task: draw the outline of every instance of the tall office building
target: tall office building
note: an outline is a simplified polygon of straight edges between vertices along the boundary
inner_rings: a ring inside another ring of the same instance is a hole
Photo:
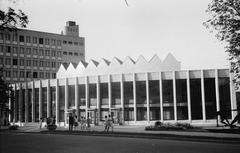
[[[5,70],[3,74],[3,79],[10,83],[18,82],[22,82],[43,79],[52,79],[56,78],[56,73],[59,67],[63,63],[78,63],[85,60],[85,45],[84,38],[79,36],[79,27],[76,23],[72,21],[68,21],[62,29],[61,34],[57,34],[51,33],[20,29],[15,32],[0,31],[0,66],[4,66]]]

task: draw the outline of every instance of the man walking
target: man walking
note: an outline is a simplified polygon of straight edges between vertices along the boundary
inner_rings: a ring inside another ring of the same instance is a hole
[[[73,129],[74,118],[73,118],[72,114],[69,114],[69,131],[72,131]]]

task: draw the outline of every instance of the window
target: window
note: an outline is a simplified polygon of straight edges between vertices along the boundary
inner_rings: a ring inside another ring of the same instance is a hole
[[[73,53],[71,52],[69,52],[69,55],[73,55]]]
[[[81,56],[84,56],[84,54],[82,53],[78,54]]]
[[[24,42],[24,36],[20,35],[19,37],[19,41],[22,42]]]
[[[39,50],[39,55],[42,56],[44,56],[44,50],[42,49]]]
[[[0,46],[0,52],[3,52],[3,46]]]
[[[55,40],[53,38],[51,41],[51,45],[54,46],[55,46]]]
[[[45,43],[46,45],[50,45],[50,43],[49,39],[45,39]]]
[[[54,50],[52,50],[52,57],[55,57],[56,55],[56,51]]]
[[[38,78],[38,72],[33,72],[33,78]]]
[[[31,55],[31,48],[28,48],[26,49],[27,55]]]
[[[57,40],[57,46],[61,46],[61,40]]]
[[[57,53],[58,57],[61,57],[61,51],[58,51],[58,55]]]
[[[45,50],[45,56],[50,56],[50,50]]]
[[[63,55],[67,55],[67,52],[63,52]]]
[[[74,56],[78,56],[78,53],[74,53]]]
[[[34,60],[33,62],[33,66],[36,67],[38,66],[38,61]]]
[[[63,41],[63,44],[67,44],[67,41]]]
[[[74,45],[78,45],[78,42],[74,42]]]
[[[46,78],[49,79],[50,79],[50,73],[46,73]]]
[[[60,61],[58,64],[58,67],[60,67],[62,63]]]
[[[26,38],[27,43],[31,43],[31,38],[32,37],[28,36]]]
[[[20,59],[20,66],[25,66],[25,65],[24,62],[25,64],[24,59]]]
[[[52,73],[52,79],[56,79],[56,73]]]
[[[69,41],[68,44],[72,45],[72,43],[73,42]]]
[[[24,71],[20,71],[20,78],[25,78],[25,72]]]
[[[3,58],[0,58],[0,64],[3,64]]]
[[[18,59],[13,59],[13,65],[18,65]]]
[[[37,49],[33,49],[33,55],[37,55]]]
[[[31,78],[31,72],[26,72],[26,76],[27,78]]]
[[[24,54],[24,48],[20,48],[20,54]]]
[[[44,78],[44,74],[45,73],[41,72],[38,74],[40,75],[40,79],[43,79]]]
[[[52,68],[55,68],[56,66],[56,62],[52,62]]]
[[[10,65],[11,64],[11,60],[8,58],[6,58],[6,65]]]
[[[17,41],[17,34],[13,34],[12,37],[13,35],[13,41]]]
[[[13,71],[13,77],[16,78],[18,77],[18,71]]]
[[[39,38],[39,44],[43,44],[43,38]]]
[[[39,64],[40,67],[44,67],[44,61],[40,61]]]
[[[11,71],[5,71],[6,73],[6,77],[11,77]]]
[[[6,46],[6,53],[11,53],[11,47],[10,46]]]
[[[50,67],[50,62],[48,61],[46,61],[46,67]]]
[[[84,46],[84,43],[79,43],[80,46]]]
[[[3,33],[0,33],[0,40],[3,40]]]
[[[37,37],[33,37],[33,43],[36,44],[37,44]]]
[[[5,34],[6,41],[7,40],[11,41],[10,40],[10,34]]]
[[[17,49],[19,49],[17,47],[13,47],[13,53],[17,53]]]
[[[31,60],[27,60],[27,66],[31,66]]]

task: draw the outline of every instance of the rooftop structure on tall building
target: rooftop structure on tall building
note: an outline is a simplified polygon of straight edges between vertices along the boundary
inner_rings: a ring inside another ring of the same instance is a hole
[[[69,21],[64,27],[62,33],[58,34],[28,30],[19,29],[15,32],[10,33],[7,31],[0,31],[0,66],[3,66],[5,70],[3,74],[3,79],[11,83],[18,82],[22,82],[34,80],[45,79],[52,79],[56,78],[56,74],[60,65],[64,63],[68,64],[72,62],[77,63],[80,61],[85,61],[85,41],[83,37],[79,37],[79,27],[74,21]]]

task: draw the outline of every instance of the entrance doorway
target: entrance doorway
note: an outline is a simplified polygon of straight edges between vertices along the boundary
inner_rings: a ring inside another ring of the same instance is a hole
[[[122,111],[121,111],[118,109],[112,109],[111,112],[111,118],[112,116],[114,120],[114,124],[121,124],[122,122]]]
[[[91,124],[98,125],[98,113],[96,109],[92,110],[88,110],[87,115],[87,117],[89,117],[91,120]],[[87,118],[86,118],[86,119],[87,119]]]

